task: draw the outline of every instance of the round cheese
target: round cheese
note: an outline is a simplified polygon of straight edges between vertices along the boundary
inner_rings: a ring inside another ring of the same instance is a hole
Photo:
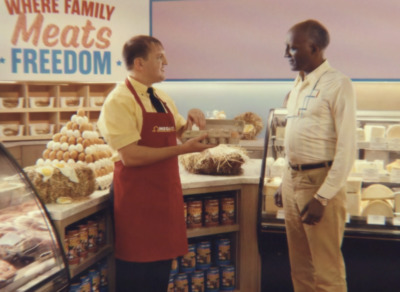
[[[362,195],[362,199],[365,200],[385,199],[393,199],[393,192],[391,189],[384,185],[380,184],[373,184],[363,190]]]
[[[383,200],[374,200],[367,203],[362,212],[362,216],[375,215],[389,217],[393,217],[393,209],[391,205],[387,202]]]

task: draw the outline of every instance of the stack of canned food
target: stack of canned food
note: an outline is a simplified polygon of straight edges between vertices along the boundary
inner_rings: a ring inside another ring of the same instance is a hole
[[[235,224],[236,216],[235,197],[232,195],[226,195],[224,196],[212,196],[203,198],[199,196],[192,196],[185,200],[184,205],[185,211],[185,215],[188,228],[209,227],[221,225],[228,225]]]
[[[72,266],[78,265],[86,259],[88,255],[97,253],[98,249],[106,244],[106,219],[104,214],[100,213],[80,221],[66,228],[64,239],[64,249],[69,265]]]
[[[202,240],[189,244],[189,252],[183,256],[173,260],[169,284],[168,288],[168,292],[204,292],[233,291],[235,287],[235,267],[231,259],[231,240],[226,237],[219,237],[209,240]]]
[[[108,267],[107,262],[108,261],[104,260],[91,267],[85,272],[78,276],[72,279],[70,287],[69,292],[109,292],[108,281]]]

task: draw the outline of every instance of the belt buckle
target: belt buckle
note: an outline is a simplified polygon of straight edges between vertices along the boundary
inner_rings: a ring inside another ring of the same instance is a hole
[[[289,164],[290,168],[296,171],[302,171],[302,167],[301,164],[291,164],[289,161]]]

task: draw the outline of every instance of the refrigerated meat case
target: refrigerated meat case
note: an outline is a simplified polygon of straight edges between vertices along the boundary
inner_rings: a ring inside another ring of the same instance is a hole
[[[0,258],[0,291],[67,291],[70,279],[67,263],[62,244],[46,210],[36,191],[22,169],[2,144],[0,143]]]
[[[342,249],[345,258],[349,291],[400,291],[400,285],[396,271],[400,265],[400,259],[396,256],[400,247],[400,214],[395,212],[393,217],[375,216],[348,215]],[[269,156],[276,159],[285,155],[283,142],[287,111],[284,107],[270,110],[265,138],[262,170],[260,178],[259,191],[259,205],[258,234],[260,251],[262,258],[262,291],[292,291],[288,256],[283,212],[279,209],[274,212],[266,212],[267,204],[273,204],[273,200],[266,200],[265,191],[265,183],[268,179],[267,167],[265,162]],[[389,141],[382,140],[376,141],[358,141],[358,159],[380,159],[384,161],[385,166],[395,160],[400,158],[400,139],[396,138]],[[366,125],[377,125],[381,126],[400,125],[400,111],[357,111],[357,126],[362,128]],[[400,189],[400,178],[391,176],[387,173],[382,173],[373,180],[369,176],[366,182],[362,177],[361,188],[363,189],[373,184],[383,184],[397,193]]]

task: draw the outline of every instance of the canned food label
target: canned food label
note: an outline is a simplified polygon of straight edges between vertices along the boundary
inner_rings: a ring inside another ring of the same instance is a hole
[[[175,287],[176,291],[181,292],[189,292],[189,287],[187,274],[183,273],[179,274],[178,274],[175,279]]]
[[[97,244],[98,230],[98,224],[94,222],[90,223],[88,223],[88,251],[91,253],[97,252],[97,248],[98,248]]]
[[[204,273],[199,271],[192,273],[191,278],[191,292],[203,292],[205,291],[204,282]]]
[[[187,217],[188,227],[190,228],[194,228],[201,227],[202,225],[202,201],[189,201],[187,207],[187,213],[188,211]]]
[[[235,202],[234,198],[226,197],[228,198],[222,198],[221,201],[221,224],[225,225],[234,224],[235,222]]]
[[[231,251],[230,240],[228,239],[221,239],[217,241],[217,250],[216,261],[218,265],[223,265],[230,264],[231,255]]]
[[[206,201],[205,199],[204,218],[205,226],[215,226],[219,225],[219,203],[218,199],[207,199]]]
[[[234,266],[230,265],[226,266],[221,266],[221,290],[230,290],[234,289],[235,285],[235,270]]]
[[[68,237],[68,263],[71,265],[76,265],[80,263],[79,247],[80,243],[79,233],[76,231],[72,232],[69,232]]]
[[[211,268],[205,273],[207,274],[206,279],[207,280],[206,283],[207,291],[218,291],[220,286],[219,272],[218,268]]]
[[[171,271],[170,273],[174,275],[178,273],[178,262],[177,258],[173,258],[175,259],[172,259],[171,267]]]
[[[79,291],[84,292],[91,292],[91,287],[90,278],[88,276],[84,276],[82,277],[81,278],[81,290]]]
[[[88,230],[86,225],[80,225],[79,228],[80,246],[80,257],[83,258],[87,258],[88,254],[88,243],[89,239]]]
[[[211,265],[211,244],[208,240],[204,242],[200,242],[197,246],[196,261],[196,267],[201,270],[208,269]]]
[[[195,270],[196,264],[196,248],[194,244],[189,244],[188,248],[189,250],[189,252],[183,256],[181,258],[180,265],[181,263],[180,268],[181,272],[192,272]]]

